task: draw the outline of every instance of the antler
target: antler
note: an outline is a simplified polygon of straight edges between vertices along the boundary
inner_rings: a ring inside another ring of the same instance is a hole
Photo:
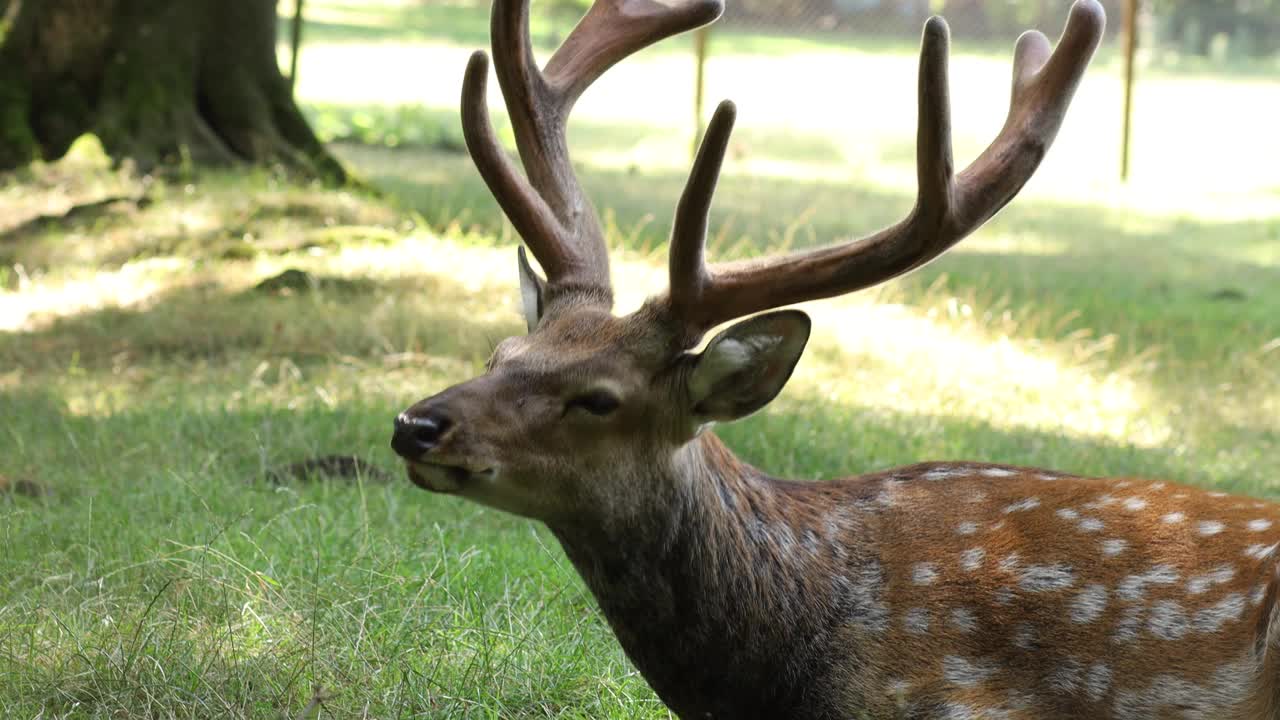
[[[919,112],[917,142],[918,199],[911,213],[897,224],[861,239],[821,249],[757,261],[707,267],[703,256],[709,207],[735,117],[733,104],[726,102],[717,107],[677,209],[670,249],[670,290],[666,302],[685,328],[687,343],[694,344],[707,329],[727,320],[775,307],[848,293],[885,281],[931,261],[987,221],[1018,193],[1039,165],[1056,134],[1077,85],[1102,35],[1105,15],[1096,0],[1076,0],[1057,49],[1051,56],[1049,42],[1040,32],[1028,31],[1019,38],[1015,48],[1012,99],[1006,122],[995,140],[972,164],[956,176],[953,168],[947,74],[949,35],[945,22],[936,16],[927,22],[923,34],[919,80]]]
[[[529,34],[529,0],[494,0],[491,19],[492,48],[498,77],[515,133],[519,153],[528,178],[521,176],[500,146],[489,120],[486,104],[488,58],[479,50],[471,57],[464,79],[462,102],[463,128],[468,149],[489,188],[547,274],[549,290],[584,287],[610,291],[608,257],[599,219],[582,189],[570,163],[565,132],[567,119],[576,100],[594,80],[623,58],[659,40],[713,21],[723,11],[723,0],[597,0],[540,72],[535,64]]]

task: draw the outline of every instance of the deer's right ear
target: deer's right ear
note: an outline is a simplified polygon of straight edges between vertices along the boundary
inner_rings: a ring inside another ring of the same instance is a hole
[[[786,310],[753,317],[736,324],[717,335],[698,358],[688,381],[688,387],[695,414],[702,421],[730,421],[746,416],[760,409],[777,395],[790,377],[810,335],[811,321],[806,314],[797,310]]]
[[[524,246],[519,246],[518,251],[518,259],[521,299],[528,330],[531,334],[535,330],[543,313],[544,305],[545,282],[536,272],[529,263]]]

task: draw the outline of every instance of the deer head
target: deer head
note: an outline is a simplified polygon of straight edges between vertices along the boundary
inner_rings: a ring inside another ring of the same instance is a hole
[[[962,173],[953,172],[947,74],[948,26],[938,17],[925,24],[920,63],[917,167],[919,190],[915,207],[900,223],[863,238],[821,249],[751,262],[708,266],[704,259],[708,212],[735,119],[734,105],[725,101],[715,111],[676,211],[670,246],[670,288],[629,316],[613,316],[609,261],[600,222],[572,169],[565,126],[576,98],[614,63],[656,41],[710,22],[723,11],[722,0],[598,0],[541,71],[535,65],[528,31],[528,0],[495,0],[492,12],[493,56],[527,178],[518,172],[496,139],[485,106],[488,59],[482,51],[472,55],[463,83],[462,118],[467,148],[491,191],[547,275],[544,281],[519,253],[519,278],[529,334],[500,343],[483,375],[416,403],[398,416],[392,446],[406,461],[410,478],[420,486],[555,523],[594,514],[596,520],[635,513],[643,496],[661,495],[661,489],[643,484],[653,468],[679,465],[682,450],[711,423],[734,420],[760,409],[781,391],[804,349],[811,323],[801,311],[783,310],[750,317],[720,332],[699,354],[691,350],[718,324],[795,303],[853,292],[922,266],[976,229],[1013,198],[1036,169],[1062,122],[1066,108],[1101,34],[1103,12],[1094,0],[1077,1],[1056,53],[1042,34],[1028,31],[1016,43],[1011,106],[1004,127],[990,146]]]

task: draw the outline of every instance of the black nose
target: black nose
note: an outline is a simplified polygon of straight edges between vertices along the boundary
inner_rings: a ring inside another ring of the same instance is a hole
[[[391,443],[392,449],[403,458],[416,460],[437,446],[453,424],[447,416],[437,411],[429,411],[421,416],[409,416],[402,413],[396,418],[395,429]]]

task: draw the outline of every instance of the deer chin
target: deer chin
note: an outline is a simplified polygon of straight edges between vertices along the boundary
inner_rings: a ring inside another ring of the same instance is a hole
[[[411,482],[421,488],[432,492],[446,494],[457,493],[473,482],[493,479],[497,473],[497,469],[493,467],[476,470],[463,465],[419,462],[405,462],[407,474]]]

